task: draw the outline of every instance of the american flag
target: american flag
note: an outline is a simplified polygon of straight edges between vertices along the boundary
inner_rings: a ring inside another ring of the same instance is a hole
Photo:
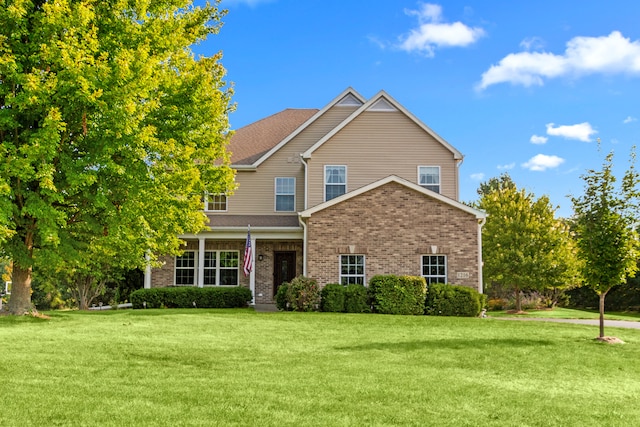
[[[249,227],[247,236],[246,240],[244,256],[244,263],[243,267],[244,271],[244,275],[247,276],[251,273],[252,267],[252,251],[251,242],[250,227]]]

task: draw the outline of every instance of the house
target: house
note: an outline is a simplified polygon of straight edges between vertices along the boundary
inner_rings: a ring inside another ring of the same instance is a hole
[[[199,234],[181,236],[186,243],[184,255],[166,258],[163,267],[147,271],[144,287],[179,286],[244,286],[252,289],[256,304],[272,304],[278,285],[299,275],[315,278],[321,286],[331,283],[366,283],[376,274],[423,275],[428,282],[444,282],[471,287],[482,292],[481,228],[486,214],[459,202],[459,169],[463,155],[382,90],[368,100],[349,87],[322,109],[288,109],[237,130],[229,145],[238,188],[233,195],[215,194],[205,196],[204,208],[209,220],[209,229]],[[243,257],[249,224],[253,254],[252,267],[249,276],[243,275]]]

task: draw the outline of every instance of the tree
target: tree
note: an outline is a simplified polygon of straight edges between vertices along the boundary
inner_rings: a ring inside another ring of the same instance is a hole
[[[638,175],[634,167],[636,151],[632,151],[630,168],[625,172],[620,186],[616,188],[616,178],[613,172],[613,151],[607,155],[600,171],[590,170],[582,177],[585,182],[584,194],[579,197],[571,197],[575,214],[574,221],[577,234],[578,255],[582,260],[584,282],[596,292],[599,297],[600,325],[599,338],[604,339],[604,323],[605,297],[611,288],[625,282],[627,277],[634,277],[638,267],[637,260],[640,247],[636,230],[637,223]]]
[[[484,264],[483,271],[486,283],[496,283],[514,291],[516,302],[516,310],[521,312],[521,303],[520,292],[524,290],[541,290],[547,288],[561,288],[576,283],[577,268],[574,250],[568,227],[561,221],[554,218],[555,212],[546,196],[535,199],[534,195],[523,190],[518,190],[507,174],[503,175],[500,181],[495,180],[482,186],[480,191],[481,197],[477,206],[488,213],[487,221],[482,231]]]
[[[30,311],[31,275],[45,262],[49,268],[71,262],[86,247],[99,245],[100,255],[114,264],[144,268],[146,255],[153,262],[156,254],[176,253],[182,245],[177,235],[202,231],[206,218],[202,212],[201,196],[204,192],[219,193],[232,190],[233,175],[226,150],[231,91],[223,80],[225,71],[219,62],[221,55],[195,58],[189,47],[218,32],[224,12],[215,6],[195,7],[187,0],[117,0],[108,2],[97,0],[12,0],[0,10],[0,159],[0,239],[4,239],[3,252],[13,260],[12,293],[8,308],[14,315]]]

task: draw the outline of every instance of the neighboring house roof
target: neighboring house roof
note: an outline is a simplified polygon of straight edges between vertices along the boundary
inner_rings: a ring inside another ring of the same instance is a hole
[[[259,121],[246,126],[235,131],[227,150],[232,153],[231,158],[231,165],[237,168],[255,168],[270,156],[314,122],[332,107],[339,104],[355,106],[364,104],[366,100],[352,88],[348,88],[321,109],[287,109]]]
[[[236,130],[229,143],[228,150],[231,154],[231,163],[235,165],[251,165],[262,156],[274,147],[320,110],[317,109],[285,109],[285,110]]]
[[[473,215],[480,219],[486,218],[487,214],[483,211],[476,209],[418,185],[397,176],[392,175],[367,185],[315,206],[299,213],[300,217],[304,218],[308,218],[315,213],[362,194],[391,182],[397,183],[458,209]]]
[[[453,153],[455,159],[462,160],[464,156],[456,149],[425,124],[416,117],[390,96],[384,91],[380,91],[345,120],[332,130],[301,155],[306,159],[310,158],[313,152],[321,146],[361,114],[366,111],[394,111],[399,110],[419,126],[426,132],[432,136],[447,149]]]

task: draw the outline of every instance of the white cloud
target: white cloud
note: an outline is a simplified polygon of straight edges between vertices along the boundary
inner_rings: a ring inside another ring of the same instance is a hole
[[[618,31],[614,31],[607,36],[597,37],[575,37],[567,42],[565,53],[560,55],[544,52],[522,52],[509,54],[482,74],[481,82],[477,85],[477,89],[482,90],[494,84],[503,83],[519,84],[524,86],[543,85],[545,79],[571,75],[577,76],[596,73],[611,74],[624,73],[640,75],[640,41],[636,40],[632,42]]]
[[[473,180],[480,181],[484,179],[485,175],[484,173],[474,173],[470,175],[470,178]]]
[[[522,164],[522,168],[523,167],[532,171],[544,171],[548,169],[557,167],[564,162],[564,159],[554,155],[550,156],[542,154],[538,154],[527,161],[527,162]]]
[[[435,48],[448,47],[463,47],[474,43],[480,38],[485,35],[485,31],[481,28],[477,27],[469,27],[460,22],[448,23],[442,22],[442,8],[439,4],[421,3],[419,10],[405,10],[405,13],[411,16],[417,16],[419,25],[418,27],[410,30],[409,34],[401,37],[401,42],[399,48],[408,52],[417,51],[424,54],[429,57],[433,57],[435,53]]]
[[[545,144],[548,140],[548,138],[543,136],[533,135],[532,135],[530,139],[530,142],[534,144]]]
[[[515,167],[515,163],[509,163],[511,164],[499,165],[498,164],[497,169],[500,170],[509,170],[514,168]]]
[[[548,135],[563,137],[567,139],[575,139],[586,142],[591,142],[591,135],[597,133],[587,121],[582,123],[573,125],[565,125],[554,127],[555,123],[550,123],[546,125]]]
[[[520,45],[523,49],[527,51],[534,50],[538,50],[542,48],[544,44],[543,40],[541,38],[537,37],[532,37],[530,38],[524,39],[520,44]]]
[[[629,116],[623,120],[623,123],[626,124],[637,121],[637,118]]]

